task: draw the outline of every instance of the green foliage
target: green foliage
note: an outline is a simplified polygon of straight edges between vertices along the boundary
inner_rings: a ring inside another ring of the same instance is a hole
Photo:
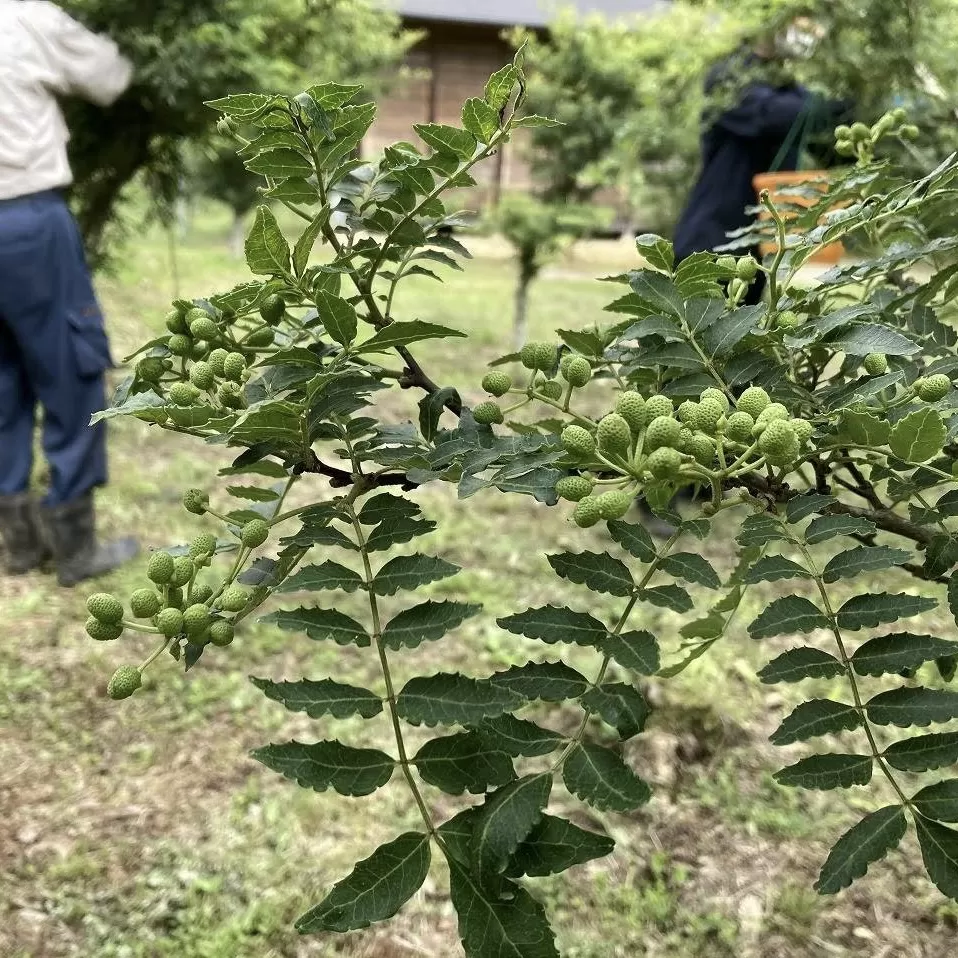
[[[821,226],[822,208],[789,220],[769,204],[781,251],[764,264],[734,262],[735,270],[768,272],[770,301],[742,307],[717,256],[703,253],[678,266],[665,239],[640,236],[644,266],[610,280],[621,287],[606,328],[558,333],[501,359],[516,375],[486,383],[510,396],[507,426],[464,405],[473,384],[441,385],[418,362],[416,343],[439,338],[454,350],[460,330],[399,317],[397,287],[463,253],[442,199],[513,134],[524,104],[520,59],[493,78],[484,101],[466,104],[463,129],[433,125],[421,131],[431,151],[397,143],[373,164],[349,158],[374,115],[352,87],[323,83],[296,98],[252,94],[217,100],[215,108],[265,132],[249,164],[308,226],[306,243],[291,244],[266,206],[259,210],[246,247],[254,282],[174,306],[178,321],[203,313],[140,350],[165,365],[161,376],[133,374],[100,419],[126,415],[232,450],[223,491],[185,496],[185,509],[219,525],[184,548],[154,553],[130,602],[136,622],[118,615],[119,597],[93,596],[87,628],[95,639],[140,632],[158,643],[142,664],[113,682],[110,694],[133,694],[134,678],[167,654],[188,669],[228,644],[245,619],[275,600],[300,602],[262,617],[294,637],[331,642],[332,661],[364,648],[379,669],[363,689],[335,677],[252,680],[272,701],[322,721],[329,736],[372,722],[389,723],[389,752],[330,739],[278,742],[253,751],[258,762],[305,788],[360,798],[388,785],[405,790],[422,825],[376,850],[299,921],[302,932],[349,931],[392,916],[423,885],[435,854],[445,860],[465,953],[472,958],[553,956],[558,952],[543,907],[518,877],[551,874],[604,853],[612,844],[548,814],[555,783],[599,812],[632,812],[653,796],[620,743],[641,734],[653,714],[638,677],[677,675],[735,627],[745,589],[772,581],[781,594],[746,625],[751,639],[789,642],[758,674],[765,684],[827,679],[831,684],[784,715],[771,741],[809,750],[774,776],[781,785],[825,791],[852,789],[860,822],[836,842],[817,885],[836,894],[894,848],[914,823],[927,873],[944,894],[955,896],[958,801],[952,779],[913,781],[913,776],[958,763],[958,734],[948,729],[893,739],[897,731],[958,720],[958,694],[949,688],[958,642],[941,633],[940,593],[947,582],[949,610],[958,615],[955,451],[958,411],[949,400],[958,337],[946,326],[955,269],[937,258],[955,240],[933,226],[952,204],[958,157],[912,183],[866,150],[820,201],[843,214]],[[415,544],[437,526],[422,513],[433,483],[450,483],[488,536],[479,490],[526,496],[580,527],[606,522],[608,550],[570,546],[546,558],[568,587],[567,604],[535,606],[498,618],[516,661],[492,675],[473,675],[458,629],[482,609],[456,597],[458,568]],[[796,285],[797,271],[821,245],[870,231],[877,255],[832,270],[811,290]],[[202,362],[218,380],[234,355],[234,378],[180,404],[174,392]],[[413,648],[441,642],[458,670],[419,675]],[[699,556],[696,542],[717,536],[734,545],[736,566],[726,574]],[[623,516],[640,500],[674,530],[661,541]],[[377,400],[388,389],[411,398],[408,423],[382,413]],[[472,802],[444,822],[427,785]],[[860,357],[879,350],[894,356],[887,373],[862,375]],[[660,622],[659,608],[683,617],[680,628],[637,630],[635,621]],[[700,493],[690,517],[669,508],[681,489]],[[278,187],[314,192],[314,215]],[[862,590],[839,605],[833,583],[849,579]],[[555,658],[571,645],[586,675]],[[924,397],[914,382],[948,379]],[[443,599],[416,594],[441,581]],[[215,562],[216,586],[196,581]],[[886,783],[868,811],[873,779]],[[799,324],[776,322],[783,311],[800,317]],[[752,427],[728,429],[735,415]]]

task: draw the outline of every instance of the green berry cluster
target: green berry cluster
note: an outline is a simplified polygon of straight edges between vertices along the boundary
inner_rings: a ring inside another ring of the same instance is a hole
[[[859,122],[849,125],[840,125],[835,129],[836,151],[840,156],[855,157],[864,163],[869,161],[875,156],[875,149],[882,140],[891,137],[906,141],[913,141],[919,139],[920,133],[919,127],[907,122],[908,116],[906,109],[898,107],[887,112],[872,126]]]

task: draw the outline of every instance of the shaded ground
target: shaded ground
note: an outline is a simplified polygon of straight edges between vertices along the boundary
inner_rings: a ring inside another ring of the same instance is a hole
[[[115,665],[140,659],[145,649],[132,640],[98,647],[83,632],[85,590],[59,590],[45,577],[0,578],[0,601],[8,627],[0,655],[0,953],[13,958],[404,958],[458,955],[454,919],[440,879],[429,883],[390,925],[341,939],[301,939],[290,923],[357,859],[416,820],[398,780],[362,803],[300,791],[247,758],[247,750],[268,740],[332,736],[332,726],[286,715],[249,685],[247,676],[333,675],[342,681],[375,683],[376,670],[363,650],[328,647],[257,625],[185,676],[168,661],[150,673],[145,691],[122,705],[105,699],[104,684]],[[569,802],[577,821],[608,830],[619,842],[614,856],[541,884],[566,958],[640,958],[858,956],[869,958],[938,958],[952,952],[958,914],[921,876],[916,848],[910,844],[837,899],[820,899],[809,889],[828,847],[855,815],[834,799],[780,789],[769,777],[791,754],[776,754],[766,741],[795,694],[761,687],[753,673],[776,650],[749,643],[738,633],[677,680],[649,691],[660,705],[648,732],[627,747],[628,759],[656,786],[652,805],[631,816],[592,814]],[[458,640],[418,649],[405,665],[420,672],[461,667],[478,674],[514,662],[523,650],[494,624],[495,615],[569,596],[543,557],[558,548],[602,548],[602,534],[576,531],[559,512],[493,494],[461,505],[449,490],[431,488],[419,498],[441,528],[424,545],[466,570],[433,592],[485,603],[487,614],[462,628]],[[177,505],[184,487],[208,484],[220,454],[171,435],[134,423],[117,423],[112,434],[113,483],[100,499],[104,532],[135,528],[146,546],[168,546],[194,535],[200,525]],[[493,244],[478,261],[448,283],[449,296],[439,298],[433,286],[412,286],[400,306],[408,315],[467,328],[475,348],[465,353],[441,346],[420,350],[437,379],[478,383],[484,364],[508,347],[510,278]],[[165,242],[151,235],[137,244],[117,275],[101,282],[118,356],[159,328],[172,291]],[[592,244],[550,272],[532,291],[532,331],[599,321],[610,289],[587,278],[618,270],[632,261],[625,246]],[[211,217],[186,240],[179,257],[183,293],[196,296],[227,286],[243,273],[225,251],[225,224]],[[336,733],[358,744],[388,744],[386,723],[338,724]],[[118,573],[103,586],[125,594],[138,584],[142,565]],[[676,633],[675,618],[665,613],[645,621],[669,645]],[[773,586],[751,593],[740,621],[745,623],[776,593]],[[728,564],[720,535],[704,553],[719,568]],[[455,801],[432,790],[427,796],[437,811],[453,812]],[[575,649],[570,660],[592,671],[590,652]],[[850,801],[869,811],[875,797],[862,795]],[[955,629],[942,617],[939,635]]]

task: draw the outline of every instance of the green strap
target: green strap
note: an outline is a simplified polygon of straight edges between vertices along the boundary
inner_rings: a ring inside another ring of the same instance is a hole
[[[778,172],[797,140],[799,157],[804,151],[812,131],[817,110],[818,99],[816,95],[812,94],[807,99],[778,152],[768,172],[773,173]]]

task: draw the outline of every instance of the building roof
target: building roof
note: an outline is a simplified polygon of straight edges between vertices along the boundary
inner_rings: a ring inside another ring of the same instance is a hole
[[[571,6],[583,14],[597,13],[616,18],[647,12],[660,5],[660,0],[555,0],[392,0],[392,4],[403,16],[428,20],[461,22],[505,26],[519,25],[533,27],[545,27],[551,22],[557,10]]]

